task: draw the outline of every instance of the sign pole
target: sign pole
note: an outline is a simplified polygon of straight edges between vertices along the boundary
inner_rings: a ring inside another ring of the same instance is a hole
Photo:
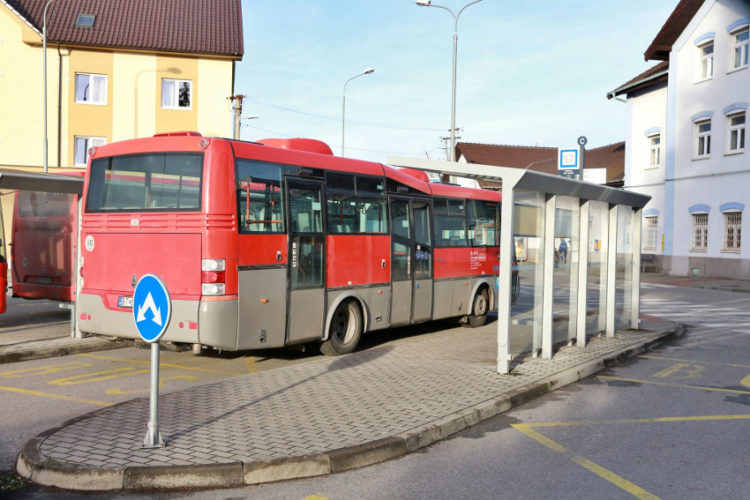
[[[151,344],[151,365],[149,419],[147,426],[147,431],[142,448],[157,448],[164,447],[165,443],[159,430],[158,417],[158,406],[160,351],[159,341],[167,329],[171,315],[171,302],[167,288],[160,278],[152,274],[146,274],[138,282],[134,291],[132,304],[134,321],[139,334],[143,340]]]
[[[158,399],[159,385],[160,343],[157,341],[151,343],[151,366],[150,389],[149,421],[147,425],[147,431],[142,448],[155,448],[164,447],[165,443],[159,430],[158,419]]]

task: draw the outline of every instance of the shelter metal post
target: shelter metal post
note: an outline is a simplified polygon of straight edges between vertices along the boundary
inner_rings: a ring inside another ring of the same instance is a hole
[[[510,364],[511,298],[512,264],[512,252],[516,251],[513,242],[513,208],[514,204],[513,187],[510,183],[503,180],[502,190],[500,245],[498,287],[497,291],[498,303],[498,315],[497,338],[498,349],[497,354],[497,373],[506,374],[510,372]]]
[[[545,202],[544,219],[544,239],[542,247],[544,274],[543,282],[542,321],[542,359],[551,359],[552,355],[553,340],[554,278],[554,269],[555,261],[554,257],[555,247],[554,234],[555,236],[555,215],[556,195],[548,195]]]
[[[610,203],[609,210],[608,238],[607,259],[607,271],[605,324],[606,324],[605,332],[607,337],[615,337],[616,308],[616,280],[617,258],[617,223],[618,205]]]
[[[577,337],[576,342],[578,347],[585,347],[586,341],[587,303],[588,267],[590,238],[589,223],[590,202],[586,201],[580,204],[579,217],[579,241],[578,245],[579,249],[577,289],[577,303],[576,326]],[[572,315],[569,320],[572,322]]]
[[[632,280],[631,315],[630,322],[631,328],[639,329],[640,319],[640,285],[641,279],[640,275],[641,267],[641,249],[642,227],[642,209],[634,209],[633,210],[632,238],[633,246],[632,269]]]

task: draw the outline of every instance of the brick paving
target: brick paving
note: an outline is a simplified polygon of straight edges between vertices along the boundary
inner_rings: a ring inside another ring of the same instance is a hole
[[[95,412],[64,426],[41,441],[39,452],[43,458],[79,471],[86,468],[116,470],[140,466],[153,467],[268,462],[273,460],[309,456],[430,429],[435,424],[581,365],[650,342],[675,330],[676,325],[668,323],[646,325],[649,330],[620,330],[615,338],[594,338],[586,348],[566,347],[559,349],[552,360],[529,358],[514,364],[512,375],[500,375],[495,372],[496,324],[492,323],[482,328],[431,334],[337,358],[327,358],[162,395],[159,402],[159,426],[168,446],[160,449],[141,449],[149,413],[148,398],[130,401]]]

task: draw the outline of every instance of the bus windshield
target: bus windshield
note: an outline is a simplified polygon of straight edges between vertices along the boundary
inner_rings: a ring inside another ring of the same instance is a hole
[[[149,153],[111,157],[93,160],[91,166],[86,207],[86,212],[137,212],[160,211],[201,211],[201,184],[203,165],[203,155],[199,153]]]

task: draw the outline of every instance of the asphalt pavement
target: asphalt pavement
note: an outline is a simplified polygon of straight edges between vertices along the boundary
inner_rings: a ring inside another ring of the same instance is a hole
[[[149,419],[149,398],[136,399],[71,420],[32,439],[22,449],[17,462],[18,473],[40,484],[76,490],[105,490],[234,486],[328,474],[372,464],[407,454],[567,384],[573,383],[681,333],[681,325],[644,317],[640,330],[619,330],[614,338],[594,337],[585,348],[561,347],[550,361],[526,356],[513,361],[511,375],[500,375],[495,372],[496,322],[477,329],[423,334],[396,345],[388,344],[340,357],[321,359],[163,395],[159,401],[159,428],[167,444],[164,448],[147,449],[141,448]],[[0,335],[0,362],[5,363],[33,355],[32,350],[58,356],[79,349],[102,349],[120,346],[110,339],[71,339],[59,319],[54,323],[57,335],[45,334],[43,325],[26,329],[38,338],[12,342]],[[643,274],[643,282],[750,292],[750,281],[688,278]]]

